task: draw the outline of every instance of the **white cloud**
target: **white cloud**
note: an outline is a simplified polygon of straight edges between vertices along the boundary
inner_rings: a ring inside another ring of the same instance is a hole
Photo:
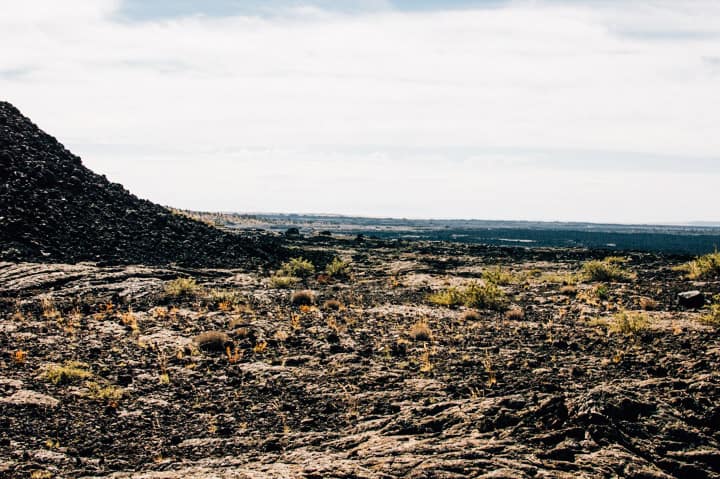
[[[628,3],[621,13],[607,7],[517,2],[496,10],[348,15],[324,13],[322,17],[248,18],[183,18],[158,22],[131,23],[115,20],[116,1],[74,1],[59,8],[52,2],[1,2],[0,27],[0,57],[0,91],[41,126],[86,159],[85,163],[152,199],[181,206],[211,209],[306,211],[424,216],[635,221],[717,219],[713,201],[697,201],[689,213],[682,198],[706,199],[697,185],[718,184],[718,172],[672,180],[693,157],[720,159],[718,66],[706,59],[718,57],[720,9],[710,2]],[[599,152],[627,157],[677,156],[672,167],[628,173],[605,167]],[[574,151],[586,168],[556,166],[547,156],[554,151]],[[587,182],[590,174],[603,186]],[[662,42],[657,32],[670,32]]]

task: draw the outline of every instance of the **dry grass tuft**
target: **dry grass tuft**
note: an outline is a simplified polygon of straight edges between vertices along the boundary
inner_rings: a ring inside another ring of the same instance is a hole
[[[659,307],[659,302],[654,299],[647,297],[642,297],[639,301],[639,305],[642,310],[649,311],[654,311],[658,309]]]
[[[227,346],[231,346],[233,342],[229,335],[226,333],[218,331],[207,331],[198,335],[193,338],[193,342],[197,345],[200,350],[207,351],[224,352]]]
[[[716,295],[713,303],[710,307],[710,311],[702,317],[703,322],[716,326],[720,326],[720,295]]]
[[[502,286],[507,285],[514,283],[519,282],[520,278],[516,275],[509,271],[505,270],[501,266],[497,266],[486,270],[482,272],[482,279],[487,283],[491,283]]]
[[[520,321],[524,319],[525,315],[524,311],[519,307],[515,307],[510,309],[506,312],[504,316],[506,320]]]
[[[676,270],[685,272],[688,279],[695,280],[701,280],[720,276],[720,252],[716,251],[716,252],[698,257],[694,260],[687,263],[676,268]]]
[[[617,262],[604,260],[600,261],[595,260],[586,262],[583,266],[583,272],[586,279],[590,281],[615,282],[630,282],[635,276],[631,273],[623,269]]]
[[[344,261],[339,258],[334,258],[332,262],[327,265],[325,271],[328,276],[332,278],[349,278],[351,271],[351,265],[349,261]]]
[[[480,321],[482,318],[479,312],[475,310],[467,310],[461,315],[461,319],[465,321]]]
[[[338,311],[343,309],[344,307],[342,303],[340,301],[336,300],[328,300],[323,303],[322,308],[322,309],[330,311]]]
[[[559,292],[563,295],[573,297],[577,295],[578,291],[577,287],[574,285],[565,285],[560,288]]]
[[[650,319],[646,314],[629,312],[625,311],[620,311],[614,315],[614,321],[609,324],[609,331],[630,336],[635,335],[648,329],[650,323]]]
[[[301,278],[305,278],[311,276],[315,273],[315,267],[311,262],[301,257],[291,259],[287,262],[283,263],[280,269],[276,274],[276,276],[284,276]]]
[[[202,289],[193,278],[177,278],[177,279],[167,282],[164,288],[165,294],[170,297],[177,298],[183,298],[181,297],[189,298],[197,296],[201,293]]]
[[[269,283],[272,288],[281,289],[290,289],[296,286],[300,279],[293,276],[289,276],[275,275],[270,278]]]
[[[51,365],[46,368],[42,375],[43,378],[55,384],[68,384],[92,377],[92,372],[88,369],[88,365],[84,363],[76,361],[67,361],[60,365]]]
[[[493,283],[482,284],[475,282],[471,282],[462,287],[451,287],[429,296],[429,301],[435,304],[446,306],[454,306],[463,305],[470,308],[501,310],[507,309],[508,300],[506,295],[500,287]]]
[[[426,320],[420,320],[412,325],[408,332],[408,336],[415,341],[432,341],[432,332]]]
[[[310,306],[314,305],[316,300],[315,295],[312,291],[308,290],[295,291],[291,296],[291,304],[298,306]]]

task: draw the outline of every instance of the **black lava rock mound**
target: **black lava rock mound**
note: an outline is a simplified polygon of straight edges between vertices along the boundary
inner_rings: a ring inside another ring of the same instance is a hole
[[[75,156],[54,138],[42,131],[11,104],[0,101],[0,260],[20,261],[67,262],[91,261],[105,263],[176,264],[190,266],[217,267],[238,267],[275,259],[281,250],[277,241],[267,237],[244,237],[221,231],[204,224],[173,213],[161,206],[134,196],[118,184],[112,183],[83,166],[79,157]]]

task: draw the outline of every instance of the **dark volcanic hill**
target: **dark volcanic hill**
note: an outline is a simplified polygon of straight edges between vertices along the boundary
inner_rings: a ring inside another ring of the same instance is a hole
[[[271,259],[278,246],[267,238],[246,238],[222,232],[206,225],[172,213],[165,208],[132,195],[119,184],[113,183],[83,166],[79,157],[75,156],[54,138],[42,131],[11,104],[0,101],[0,259],[58,262],[92,261],[155,264],[177,263],[186,265],[227,267],[246,265],[253,259]]]

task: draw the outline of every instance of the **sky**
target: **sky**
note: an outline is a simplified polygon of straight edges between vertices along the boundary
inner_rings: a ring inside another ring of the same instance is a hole
[[[720,2],[713,0],[195,0],[0,0],[0,99],[9,101],[81,158],[86,166],[152,201],[181,208],[220,211],[323,213],[391,217],[662,223],[720,220]]]

